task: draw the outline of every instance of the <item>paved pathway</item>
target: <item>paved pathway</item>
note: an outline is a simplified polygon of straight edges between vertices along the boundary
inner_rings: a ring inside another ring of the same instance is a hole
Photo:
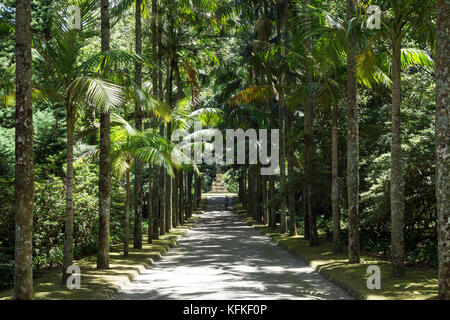
[[[266,237],[245,223],[235,214],[229,211],[223,211],[223,197],[208,198],[207,212],[201,215],[200,221],[180,241],[179,246],[173,248],[150,268],[140,275],[130,284],[119,292],[115,299],[177,299],[196,300],[285,299],[352,299],[347,293],[315,272],[303,262],[274,244]]]

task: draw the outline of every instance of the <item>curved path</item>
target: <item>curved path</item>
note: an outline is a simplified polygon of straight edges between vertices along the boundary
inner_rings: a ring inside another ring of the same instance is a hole
[[[140,275],[130,284],[119,292],[115,299],[157,299],[214,300],[289,299],[352,299],[347,293],[315,272],[303,262],[276,245],[256,230],[242,221],[239,216],[229,211],[222,211],[224,201],[222,197],[208,198],[207,209],[193,229],[189,230],[178,246],[173,248],[150,268]]]

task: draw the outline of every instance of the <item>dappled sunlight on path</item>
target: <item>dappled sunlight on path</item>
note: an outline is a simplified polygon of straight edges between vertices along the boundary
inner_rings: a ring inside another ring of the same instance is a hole
[[[230,211],[222,211],[224,202],[222,197],[208,198],[207,209],[195,227],[189,231],[176,248],[172,249],[150,268],[146,270],[129,285],[121,290],[115,299],[199,299],[210,300],[222,299],[226,300],[243,299],[351,299],[348,294],[315,272],[304,263],[277,246]]]

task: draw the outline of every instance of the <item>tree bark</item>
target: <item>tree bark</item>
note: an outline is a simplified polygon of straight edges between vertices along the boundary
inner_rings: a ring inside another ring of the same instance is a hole
[[[186,192],[187,196],[187,217],[189,220],[192,216],[193,201],[192,190],[192,185],[193,171],[189,171],[187,174]]]
[[[152,179],[152,175],[153,171],[151,166],[149,163],[149,169],[148,190],[148,221],[147,219],[148,225],[148,244],[151,244],[154,237],[153,234],[153,225],[154,221],[153,206],[153,200]]]
[[[263,178],[260,173],[260,164],[257,164],[255,168],[256,191],[256,201],[255,205],[256,209],[256,214],[255,216],[257,221],[260,222],[262,221],[262,208],[263,210],[262,203],[262,178]]]
[[[304,125],[306,133],[304,138],[305,148],[305,170],[307,194],[309,226],[309,238],[311,246],[319,245],[317,229],[317,218],[314,206],[313,208],[314,202],[312,198],[313,194],[313,190],[314,168],[313,164],[314,152],[313,140],[314,134],[314,112],[312,103],[312,99],[308,97],[305,102],[304,113]],[[307,27],[309,31],[309,35],[306,42],[306,49],[309,53],[312,47],[311,28],[311,18],[307,16],[306,21]],[[312,83],[313,81],[312,65],[308,65],[306,73],[306,83]],[[311,1],[307,0],[307,4],[309,5]]]
[[[304,238],[305,240],[309,240],[310,238],[310,234],[309,229],[310,231],[309,224],[309,198],[307,192],[307,187],[305,182],[303,185],[303,208],[304,228]]]
[[[263,202],[262,200],[263,206],[263,224],[266,225],[267,225],[269,220],[269,216],[268,197],[269,196],[267,190],[267,178],[266,176],[262,176],[262,192]]]
[[[16,113],[15,118],[16,122],[15,131],[15,203],[16,207],[15,216],[15,254],[14,277],[14,299],[21,300],[31,300],[33,295],[33,271],[32,248],[33,210],[34,186],[33,136],[32,99],[32,66],[31,47],[32,43],[31,22],[31,6],[29,0],[16,0]]]
[[[391,151],[390,195],[391,211],[391,250],[393,273],[393,277],[403,277],[405,273],[404,262],[404,208],[403,181],[401,153],[400,111],[401,99],[401,66],[400,62],[401,54],[401,36],[394,33],[392,41],[392,78],[393,82],[392,89],[392,118]]]
[[[338,109],[337,102],[334,102],[332,108],[332,191],[331,196],[332,206],[333,228],[333,251],[336,253],[341,253],[342,251],[341,231],[340,224],[340,214],[339,191],[339,184],[338,161],[338,130],[337,126],[338,116]]]
[[[125,211],[124,232],[124,256],[128,256],[129,252],[129,238],[130,210],[131,195],[130,180],[130,172],[128,169],[126,172],[126,192],[125,207]]]
[[[356,64],[356,53],[353,38],[349,44],[350,48],[347,58],[347,182],[348,204],[348,243],[349,263],[354,264],[360,262],[360,243],[359,220],[359,135],[357,93]],[[354,17],[354,2],[351,0],[347,0],[347,24]]]
[[[281,216],[280,219],[280,233],[287,233],[287,223],[286,214],[287,208],[285,192],[286,188],[286,172],[285,149],[285,110],[284,103],[280,98],[279,104],[279,108],[280,112],[279,117],[279,122],[280,154],[279,159],[280,157],[280,189],[282,196],[281,206],[280,211]]]
[[[135,176],[134,189],[135,197],[134,232],[134,249],[142,249],[142,221],[143,217],[142,213],[143,207],[143,163],[139,159],[135,159]],[[135,21],[135,50],[137,54],[142,54],[142,36],[141,13],[141,8],[142,0],[136,0]],[[135,106],[135,126],[138,131],[142,131],[143,127],[142,121],[143,123],[142,110],[139,101],[136,101]],[[135,82],[140,88],[142,85],[142,66],[139,62],[135,62]]]
[[[153,230],[152,233],[152,239],[155,240],[159,239],[159,223],[158,219],[159,205],[158,188],[159,189],[158,187],[159,171],[158,171],[154,169],[152,171],[152,185],[153,183],[152,190],[152,216],[153,220],[152,225]]]
[[[111,169],[110,146],[110,110],[100,110],[100,139],[99,172],[99,229],[98,242],[97,269],[109,269],[109,253],[110,231],[110,215],[111,193]],[[109,9],[109,0],[101,0],[101,46],[102,52],[110,50],[110,32]]]
[[[178,191],[179,199],[179,206],[178,204],[179,211],[179,215],[178,213],[179,219],[179,224],[184,226],[186,215],[185,216],[186,211],[186,206],[184,192],[184,181],[185,183],[184,174],[185,176],[184,171],[180,170],[179,175],[179,193]]]
[[[67,129],[67,162],[66,185],[66,212],[64,234],[64,247],[63,270],[62,284],[65,285],[68,277],[67,268],[73,264],[73,217],[74,213],[73,200],[73,157],[74,135],[74,124],[75,120],[74,109],[71,103],[67,102],[67,113],[66,117]]]
[[[436,68],[436,151],[437,155],[436,172],[436,185],[437,205],[438,227],[438,256],[439,266],[438,270],[439,290],[439,298],[445,300],[450,300],[450,110],[448,96],[449,98],[449,74],[448,67],[450,63],[449,41],[450,33],[450,23],[448,18],[450,14],[450,5],[448,1],[444,0],[437,0]]]
[[[297,234],[296,218],[295,203],[295,189],[289,186],[288,193],[288,201],[289,223],[289,236],[296,236]],[[292,178],[295,174],[294,169],[294,155],[293,153],[294,151],[289,144],[286,148],[287,157],[288,165],[288,176]],[[286,110],[287,114],[286,133],[287,139],[291,139],[293,131],[293,112],[290,110]]]
[[[200,191],[200,177],[196,174],[195,173],[194,180],[194,211],[198,211],[199,207],[199,199],[201,198]]]
[[[166,189],[166,177],[165,170],[161,168],[160,173],[160,187],[161,185],[159,196],[160,209],[159,214],[159,219],[160,235],[165,235],[166,233],[166,224],[165,205],[166,199],[165,195]],[[162,134],[164,134],[164,130],[162,130]]]
[[[276,211],[275,205],[272,203],[270,203],[269,210],[269,227],[273,229],[277,228],[276,227],[275,211]],[[275,180],[273,175],[269,177],[269,192],[268,201],[272,201],[272,199],[270,199],[270,195],[274,195],[275,191]]]
[[[179,190],[178,183],[178,172],[174,172],[175,176],[172,180],[172,227],[175,228],[177,227],[179,222],[178,211],[178,188]]]

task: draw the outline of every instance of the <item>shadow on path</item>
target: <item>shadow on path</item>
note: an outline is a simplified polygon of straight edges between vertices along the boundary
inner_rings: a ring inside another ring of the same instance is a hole
[[[188,232],[177,247],[173,248],[150,268],[146,270],[129,285],[119,292],[115,299],[179,299],[196,300],[277,299],[352,299],[347,293],[315,272],[304,263],[274,244],[266,237],[245,223],[235,214],[230,211],[223,211],[224,197],[214,197],[208,199],[207,209],[193,229]]]

